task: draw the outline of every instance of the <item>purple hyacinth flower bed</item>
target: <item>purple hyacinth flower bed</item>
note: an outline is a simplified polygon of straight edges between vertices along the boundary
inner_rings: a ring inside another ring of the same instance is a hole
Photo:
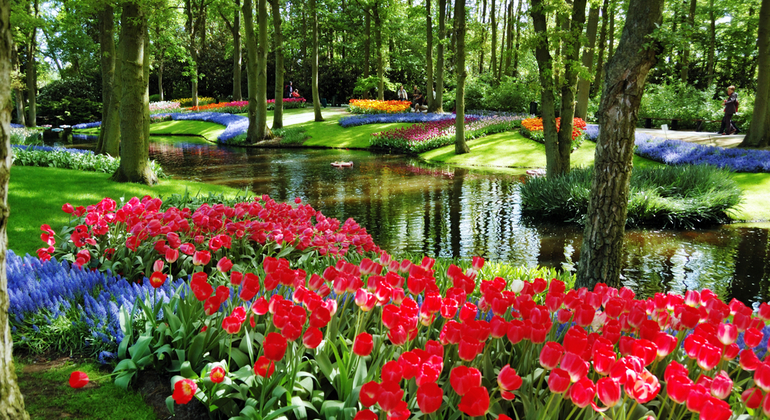
[[[411,113],[398,113],[394,114],[368,114],[349,116],[340,118],[339,123],[343,128],[372,124],[389,123],[423,123],[444,121],[456,119],[454,114],[433,114]]]

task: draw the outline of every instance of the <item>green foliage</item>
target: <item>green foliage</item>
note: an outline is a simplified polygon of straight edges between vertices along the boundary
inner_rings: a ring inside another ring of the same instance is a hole
[[[521,113],[528,113],[530,102],[539,100],[540,89],[538,83],[533,79],[514,78],[506,75],[499,81],[492,81],[486,74],[481,77],[467,78],[465,89],[465,101],[466,109],[480,109]],[[445,105],[448,104],[454,107],[454,92],[450,98],[446,98]]]
[[[376,92],[379,87],[380,78],[375,75],[365,78],[361,78],[356,81],[355,86],[353,93],[356,95],[363,95],[365,92],[374,90]],[[386,77],[384,77],[384,87],[386,91],[394,91],[398,88]]]
[[[13,145],[43,145],[43,136],[42,132],[36,129],[24,128],[10,128],[10,143]]]
[[[120,159],[105,155],[99,155],[91,153],[73,153],[63,150],[44,150],[13,148],[13,164],[23,166],[38,166],[108,173],[114,173],[118,168],[120,164]],[[152,171],[160,178],[165,178],[166,176],[161,167],[154,161],[149,162]]]
[[[41,88],[38,97],[38,122],[43,121],[48,124],[57,125],[72,125],[85,122],[101,120],[102,105],[101,100],[101,87],[95,78],[89,77],[79,77],[77,78],[70,78],[53,81]]]
[[[691,166],[668,166],[661,168],[635,169],[631,175],[627,222],[628,227],[651,226],[685,228],[727,222],[727,213],[741,203],[742,191],[727,171],[704,165]],[[582,223],[587,211],[592,179],[592,168],[573,169],[569,174],[554,178],[533,178],[521,185],[522,213],[528,216],[537,216],[539,220],[548,219],[564,222]]]
[[[299,127],[285,127],[285,128],[273,130],[274,135],[281,138],[280,144],[284,145],[297,144],[302,144],[307,137],[305,130]]]

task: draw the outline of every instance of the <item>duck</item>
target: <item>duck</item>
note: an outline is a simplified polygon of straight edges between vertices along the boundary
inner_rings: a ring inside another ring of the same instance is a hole
[[[346,161],[348,162],[342,161],[336,161],[331,163],[331,165],[335,167],[352,167],[353,165],[353,161]]]

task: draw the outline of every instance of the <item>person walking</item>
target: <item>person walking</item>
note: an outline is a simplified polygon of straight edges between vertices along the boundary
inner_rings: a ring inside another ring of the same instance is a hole
[[[291,98],[294,90],[292,83],[292,81],[291,80],[287,86],[286,84],[285,91],[285,97],[287,98]]]
[[[738,97],[736,92],[735,94],[735,86],[730,85],[727,89],[728,98],[723,101],[725,107],[724,110],[724,116],[720,127],[719,134],[726,135],[734,134],[737,130],[732,121],[733,115],[737,112],[738,106]]]
[[[399,102],[400,101],[408,101],[408,98],[407,93],[403,87],[403,85],[399,85],[399,88],[397,92]]]

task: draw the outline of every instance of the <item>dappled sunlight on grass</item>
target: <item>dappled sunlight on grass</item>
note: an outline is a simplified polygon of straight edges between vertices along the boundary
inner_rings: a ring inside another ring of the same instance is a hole
[[[211,141],[216,141],[217,137],[225,130],[225,126],[218,124],[209,122],[186,120],[181,121],[167,121],[156,123],[150,125],[150,131],[151,135],[200,135]]]

